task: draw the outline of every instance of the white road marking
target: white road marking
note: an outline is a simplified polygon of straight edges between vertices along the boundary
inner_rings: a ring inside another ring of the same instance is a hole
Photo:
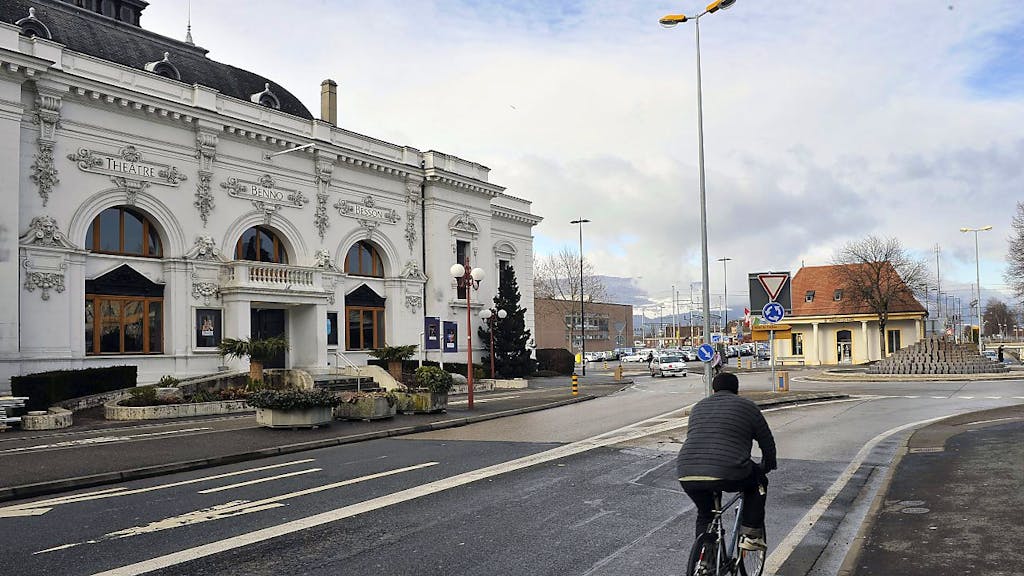
[[[198,491],[201,494],[206,494],[218,492],[237,488],[291,477],[302,475],[323,470],[320,468],[313,468],[304,470],[267,477],[229,485]]]
[[[773,551],[765,563],[765,573],[775,573],[792,553],[796,547],[807,534],[835,499],[876,445],[884,439],[891,435],[907,429],[922,426],[926,424],[947,418],[949,416],[941,416],[919,421],[899,426],[883,432],[871,439],[856,455],[847,467],[821,497],[801,519]]]
[[[945,396],[931,396],[931,398],[936,399],[946,399],[950,397]]]
[[[1002,399],[1002,397],[1000,396],[987,396],[986,399]]]
[[[39,515],[44,514],[58,505],[137,494],[196,483],[289,466],[313,462],[315,459],[302,459],[278,464],[264,466],[177,482],[130,490],[123,488],[114,488],[66,496],[26,503],[0,508],[0,518],[30,515]],[[29,510],[33,511],[26,515]]]
[[[674,414],[682,414],[692,406],[676,409],[624,427],[546,451],[464,473],[318,514],[240,535],[95,574],[92,576],[134,576],[279,537],[437,493],[510,472],[564,458],[595,449],[665,432],[685,426],[689,417],[669,418]],[[765,411],[772,411],[807,406],[807,403],[775,408]],[[834,402],[858,401],[860,399],[843,399]],[[651,426],[645,424],[656,420],[663,421]],[[833,403],[826,400],[817,404]]]
[[[973,399],[976,397],[972,396],[958,396],[958,398],[963,399]]]
[[[420,464],[373,474],[275,496],[257,501],[237,500],[222,504],[155,521],[145,525],[132,527],[106,534],[98,539],[63,545],[35,552],[32,555],[45,553],[83,544],[92,544],[114,539],[120,539],[236,516],[283,506],[280,502],[286,500],[354,484],[433,466],[439,464],[437,461]]]
[[[213,428],[207,427],[200,428],[191,428],[160,432],[120,436],[102,436],[78,440],[71,440],[50,444],[46,444],[17,448],[13,448],[0,450],[0,453],[22,453],[26,452],[58,449],[76,447],[85,445],[106,444],[136,439],[147,438],[199,431],[210,430]]]
[[[512,399],[520,397],[517,393],[516,395],[499,396],[495,396],[475,397],[474,403],[484,403],[497,400]],[[464,400],[451,401],[447,404],[454,405],[468,404],[468,399]]]

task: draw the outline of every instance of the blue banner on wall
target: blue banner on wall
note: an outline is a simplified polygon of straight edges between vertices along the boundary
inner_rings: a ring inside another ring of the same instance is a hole
[[[458,352],[458,324],[455,322],[444,321],[443,326],[444,343],[443,352]]]
[[[425,350],[441,350],[441,322],[439,317],[424,317]]]

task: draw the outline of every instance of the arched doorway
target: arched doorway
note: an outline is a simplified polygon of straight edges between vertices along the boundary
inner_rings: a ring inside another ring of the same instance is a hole
[[[837,362],[840,364],[852,364],[852,331],[848,330],[841,330],[836,333],[837,349]]]

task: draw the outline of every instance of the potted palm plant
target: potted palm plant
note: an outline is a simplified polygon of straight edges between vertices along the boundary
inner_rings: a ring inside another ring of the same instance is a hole
[[[370,351],[368,355],[386,362],[388,371],[397,382],[402,382],[402,361],[409,359],[415,354],[418,347],[417,345],[391,346],[386,345]]]
[[[257,423],[264,427],[281,428],[314,427],[330,423],[334,418],[333,409],[342,402],[342,398],[337,394],[321,389],[261,389],[247,396],[249,405],[257,409]]]
[[[398,411],[405,412],[421,413],[442,412],[446,410],[448,398],[448,394],[453,386],[452,375],[436,366],[422,366],[415,371],[416,387],[406,387],[395,392],[398,399]]]
[[[223,338],[218,346],[221,357],[249,358],[250,364],[250,381],[255,382],[263,382],[263,364],[289,349],[288,339],[282,336],[259,339],[243,339]]]

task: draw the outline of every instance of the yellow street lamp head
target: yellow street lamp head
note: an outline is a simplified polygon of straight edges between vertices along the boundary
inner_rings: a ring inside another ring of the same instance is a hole
[[[688,21],[688,17],[683,14],[672,14],[662,17],[658,22],[664,27],[669,28],[673,27],[677,25]]]
[[[994,226],[988,225],[983,227],[979,230],[986,231],[991,230],[993,227]]]
[[[731,7],[735,4],[736,0],[717,0],[707,6],[706,11],[708,13],[713,13],[720,9],[727,9]]]
[[[967,232],[971,231],[969,228],[965,227],[961,227],[960,230],[962,232]]]

